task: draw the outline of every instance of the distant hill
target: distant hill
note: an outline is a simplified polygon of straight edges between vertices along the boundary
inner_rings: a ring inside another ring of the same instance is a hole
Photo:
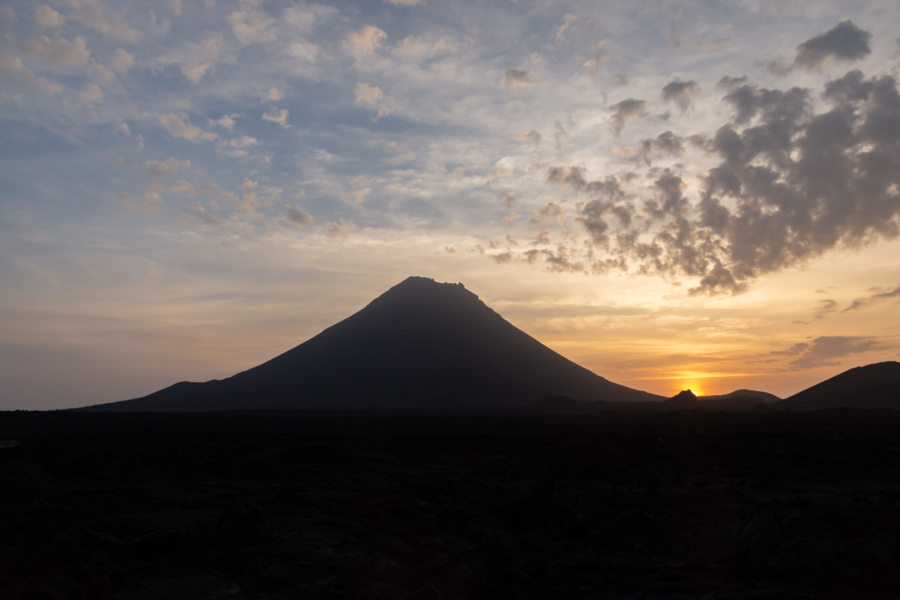
[[[746,400],[757,400],[764,403],[769,404],[777,402],[782,398],[770,393],[756,390],[744,389],[738,389],[727,394],[700,396],[700,401],[722,401],[743,399]]]
[[[577,401],[632,402],[662,401],[662,397],[615,384],[568,360],[504,320],[461,284],[439,283],[423,277],[410,277],[372,301],[368,306],[298,346],[262,364],[228,378],[201,383],[182,382],[141,398],[87,407],[81,410],[127,411],[196,411],[266,409],[387,409],[495,410],[527,406],[549,396],[564,396]]]
[[[526,408],[531,412],[549,414],[599,414],[607,412],[630,413],[665,413],[683,411],[728,412],[744,412],[761,410],[764,406],[764,402],[759,396],[735,393],[718,396],[697,397],[691,390],[684,390],[670,398],[659,401],[622,402],[610,401],[599,401],[589,402],[577,401],[571,398],[558,396],[544,398]]]
[[[900,363],[892,360],[851,369],[774,404],[774,408],[794,410],[817,410],[842,407],[873,409],[882,408],[900,409]]]

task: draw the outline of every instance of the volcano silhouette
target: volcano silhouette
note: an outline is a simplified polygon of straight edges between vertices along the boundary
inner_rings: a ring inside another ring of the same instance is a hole
[[[138,399],[92,406],[87,410],[133,411],[199,411],[265,409],[465,410],[480,409],[495,410],[526,406],[548,396],[563,396],[582,401],[662,401],[662,397],[615,384],[568,360],[507,322],[461,284],[439,283],[424,277],[410,277],[381,295],[363,309],[298,346],[262,364],[228,378],[200,383],[182,382]]]

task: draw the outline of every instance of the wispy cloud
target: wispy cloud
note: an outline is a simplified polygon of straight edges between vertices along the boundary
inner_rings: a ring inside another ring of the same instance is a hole
[[[890,289],[877,290],[868,296],[855,299],[841,312],[846,312],[859,309],[872,304],[884,300],[900,298],[900,285]]]
[[[883,343],[875,338],[844,336],[819,336],[808,342],[800,342],[783,351],[775,351],[770,354],[792,357],[789,364],[792,368],[805,369],[839,364],[841,359],[850,355],[879,350],[884,347]]]

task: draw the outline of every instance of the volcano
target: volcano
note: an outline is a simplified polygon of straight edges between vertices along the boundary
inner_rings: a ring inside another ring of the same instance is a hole
[[[262,364],[228,378],[201,383],[181,382],[141,398],[86,407],[86,410],[145,411],[292,410],[501,410],[526,406],[548,396],[562,396],[581,401],[635,402],[664,400],[660,397],[611,382],[559,355],[502,318],[460,283],[439,283],[424,277],[410,277],[375,299],[363,309],[298,346]]]

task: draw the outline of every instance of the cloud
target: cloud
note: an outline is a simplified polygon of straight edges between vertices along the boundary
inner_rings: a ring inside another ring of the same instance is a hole
[[[84,85],[78,95],[79,100],[86,103],[93,103],[100,102],[103,98],[103,94],[102,90],[98,84],[94,82],[91,82]]]
[[[382,0],[385,2],[392,5],[397,6],[414,6],[422,4],[426,1],[424,0]]]
[[[265,203],[271,200],[280,193],[281,189],[275,189],[273,194],[263,195],[259,195],[259,186],[258,181],[245,177],[240,187],[240,195],[228,192],[225,195],[229,203],[232,208],[241,212],[246,217],[250,219],[260,219],[263,215],[258,211]]]
[[[155,192],[145,192],[142,197],[143,203],[143,208],[151,210],[154,210],[160,206],[164,203],[162,198],[159,193]]]
[[[532,130],[525,134],[517,135],[515,139],[518,141],[531,143],[535,145],[539,145],[542,141],[542,134],[536,130]]]
[[[214,133],[205,131],[189,122],[186,114],[176,114],[171,113],[160,115],[158,119],[165,129],[175,138],[183,138],[192,141],[198,141],[202,140],[209,141],[215,140],[218,136]]]
[[[611,129],[615,135],[619,135],[622,129],[627,122],[634,120],[648,114],[647,101],[633,98],[628,98],[610,107],[612,112],[610,119],[611,123]]]
[[[114,197],[117,202],[126,209],[136,212],[149,213],[154,211],[165,203],[159,193],[154,191],[149,191],[140,196],[137,196],[123,192],[116,193]]]
[[[99,82],[110,83],[116,80],[116,76],[114,72],[105,66],[99,63],[95,60],[92,60],[90,65],[92,70],[94,71],[95,79]]]
[[[184,180],[179,180],[172,183],[169,188],[172,192],[177,194],[186,196],[194,194],[194,187],[192,183],[188,181]]]
[[[651,165],[653,157],[662,155],[664,156],[675,157],[679,156],[683,153],[686,139],[676,135],[669,130],[660,134],[656,138],[644,139],[639,141],[636,147],[633,159],[635,161],[643,161],[647,166]],[[697,145],[701,138],[693,136],[687,140]]]
[[[295,206],[289,206],[285,214],[285,218],[292,224],[298,227],[302,227],[313,224],[315,223],[313,217],[298,206],[294,205]]]
[[[431,57],[454,52],[456,49],[456,45],[442,38],[435,39],[431,39],[421,36],[410,35],[406,37],[392,50],[392,54],[402,59],[413,61],[419,61]]]
[[[47,28],[54,28],[62,26],[65,22],[65,18],[58,12],[52,8],[44,4],[45,5],[40,5],[35,8],[35,21],[40,27]]]
[[[190,57],[179,65],[180,70],[184,77],[193,83],[197,82],[212,68],[216,65],[221,51],[222,43],[222,37],[218,34],[210,34],[199,44],[189,44]]]
[[[349,233],[355,230],[357,226],[354,222],[340,218],[336,221],[329,222],[327,226],[322,231],[323,234],[328,237],[340,237]]]
[[[205,74],[211,66],[211,63],[207,62],[198,62],[192,60],[180,66],[180,70],[185,78],[194,83],[198,82]]]
[[[376,107],[377,105],[377,113],[374,119],[377,120],[393,112],[394,109],[383,103],[384,98],[384,93],[379,87],[363,82],[357,82],[355,89],[355,104]]]
[[[130,70],[134,63],[134,56],[130,53],[118,47],[114,52],[111,64],[112,69],[120,74],[126,73]]]
[[[287,109],[283,108],[279,110],[273,109],[264,113],[262,116],[262,120],[272,122],[277,124],[284,128],[290,127],[287,123],[289,112]]]
[[[866,297],[855,299],[844,309],[841,312],[856,310],[865,306],[884,300],[896,298],[900,298],[900,283],[892,289],[875,291],[875,292]]]
[[[503,203],[507,209],[511,209],[515,201],[516,196],[514,192],[506,190],[507,191],[497,192],[497,200]]]
[[[851,20],[844,20],[827,32],[818,36],[811,38],[798,46],[794,65],[811,71],[819,70],[828,63],[835,60],[848,61],[859,59],[870,54],[869,41],[871,37],[870,33],[857,27]]]
[[[837,307],[837,301],[830,299],[823,299],[819,301],[819,306],[814,313],[813,318],[819,321],[829,314],[836,311]]]
[[[548,219],[555,218],[561,215],[562,211],[561,207],[557,204],[553,202],[548,202],[543,208],[539,209],[538,214],[543,218]]]
[[[584,166],[551,165],[545,172],[546,183],[564,186],[589,197],[572,217],[590,243],[583,251],[570,244],[565,255],[568,269],[578,265],[586,272],[604,272],[612,268],[677,281],[684,276],[693,281],[689,294],[733,294],[745,291],[756,278],[796,266],[837,248],[851,249],[900,237],[900,106],[900,96],[895,79],[885,75],[866,78],[860,71],[852,71],[825,84],[821,96],[806,88],[766,89],[738,80],[730,81],[723,103],[731,109],[731,119],[712,133],[681,137],[669,132],[639,142],[634,152],[625,153],[624,162],[646,165],[646,171],[592,180]],[[703,149],[712,163],[705,172],[686,177],[679,162],[664,170],[653,165],[651,159],[659,154],[677,158],[688,144]],[[631,100],[612,106],[616,127],[647,110],[642,101]],[[558,252],[547,268],[562,269]],[[821,97],[822,105],[813,105],[813,97]],[[893,290],[877,292],[891,297]],[[533,262],[535,255],[521,257]]]
[[[279,102],[284,99],[284,95],[279,89],[275,87],[271,87],[268,91],[265,100],[272,102]]]
[[[235,118],[239,115],[236,113],[232,113],[230,114],[226,114],[216,120],[212,121],[212,123],[229,130],[233,129],[236,123]]]
[[[99,0],[65,0],[65,4],[70,8],[69,18],[79,22],[86,26],[99,32],[105,36],[118,38],[135,44],[140,36],[139,32],[127,25],[122,14],[106,6]]]
[[[241,8],[230,13],[227,20],[231,23],[233,33],[241,45],[247,45],[253,43],[269,42],[275,39],[275,33],[269,28],[275,21],[264,12],[257,9],[255,3],[245,3]]]
[[[355,104],[373,106],[377,105],[384,97],[383,91],[379,87],[363,82],[357,82],[355,89]]]
[[[56,92],[60,91],[59,86],[35,75],[24,66],[20,58],[6,54],[0,53],[0,80],[11,87],[25,91],[48,92]]]
[[[690,108],[693,96],[697,95],[702,91],[699,85],[694,81],[682,81],[675,79],[662,88],[661,97],[664,101],[676,104],[683,113]]]
[[[578,15],[571,13],[566,13],[563,17],[563,22],[557,28],[554,33],[554,37],[557,41],[561,41],[565,39],[569,31],[573,29],[578,20]]]
[[[365,24],[357,30],[347,34],[343,42],[343,48],[357,61],[361,61],[375,54],[382,43],[387,38],[387,34],[382,30],[371,25]]]
[[[519,70],[515,69],[506,69],[503,73],[501,83],[504,88],[508,90],[516,90],[531,87],[537,83],[530,71]]]
[[[244,135],[239,137],[230,139],[222,143],[229,148],[238,149],[246,148],[258,145],[259,141],[255,138],[251,136]]]
[[[175,158],[170,158],[165,161],[150,160],[145,163],[145,170],[148,175],[155,178],[166,178],[172,176],[180,170],[189,168],[191,163],[190,160],[181,161]]]
[[[205,207],[198,203],[192,206],[184,208],[184,213],[189,216],[199,221],[205,225],[216,228],[224,226],[227,222],[225,220],[208,212]]]
[[[603,40],[598,43],[597,48],[591,56],[583,62],[583,66],[592,74],[596,74],[606,61],[613,57],[617,53],[615,48],[608,40]]]
[[[60,36],[49,37],[45,35],[41,35],[22,44],[23,54],[32,60],[42,63],[43,65],[59,69],[63,69],[86,64],[91,56],[83,37],[75,37],[71,42]]]
[[[814,339],[810,342],[803,342],[795,344],[786,350],[772,352],[773,355],[797,356],[788,365],[793,368],[811,368],[839,364],[839,359],[849,355],[884,349],[884,345],[875,338],[843,336],[822,336]]]
[[[736,77],[725,75],[717,82],[716,87],[721,90],[730,90],[747,82],[747,77],[745,76]]]

